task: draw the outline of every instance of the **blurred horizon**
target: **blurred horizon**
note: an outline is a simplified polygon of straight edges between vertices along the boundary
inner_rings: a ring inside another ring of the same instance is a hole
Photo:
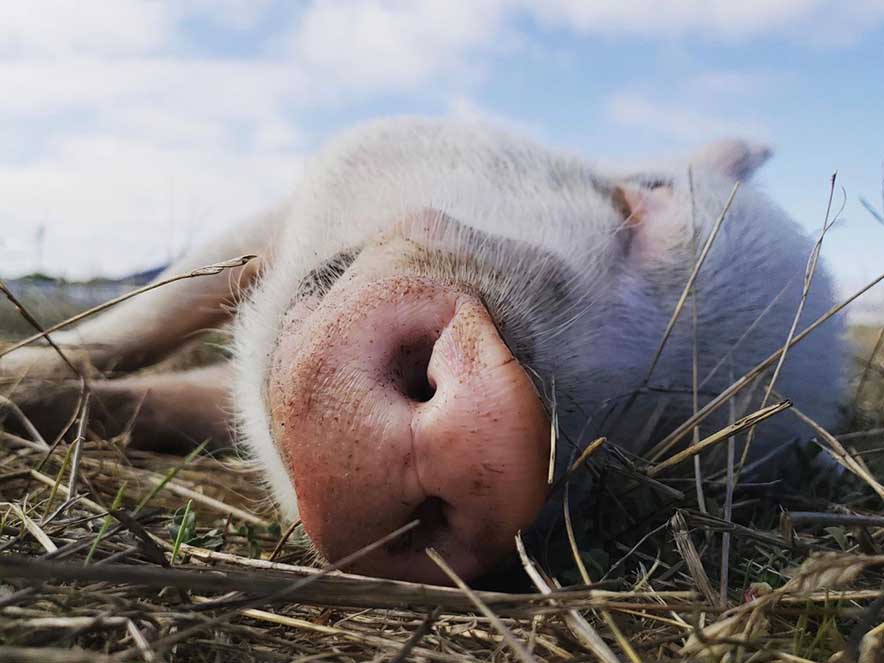
[[[424,114],[490,122],[602,164],[646,163],[689,151],[720,137],[739,137],[771,143],[776,152],[755,181],[805,227],[816,234],[823,222],[831,174],[838,170],[835,210],[846,192],[843,219],[827,238],[824,255],[843,291],[856,289],[884,268],[884,226],[861,202],[862,198],[880,215],[884,208],[884,0],[747,2],[526,0],[285,2],[270,0],[186,0],[178,3],[44,0],[31,3],[6,3],[0,10],[0,246],[4,279],[38,271],[71,279],[125,275],[166,263],[194,244],[275,203],[293,189],[306,156],[337,131],[364,120],[391,114]],[[871,298],[884,310],[884,293]]]

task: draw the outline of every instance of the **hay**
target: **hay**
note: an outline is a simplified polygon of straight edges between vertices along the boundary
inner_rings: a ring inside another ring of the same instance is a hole
[[[789,448],[776,460],[794,469],[790,482],[732,483],[724,476],[687,477],[673,472],[677,465],[768,416],[790,416],[787,402],[770,405],[684,451],[645,462],[630,460],[602,439],[592,443],[567,473],[594,472],[592,495],[572,497],[565,482],[561,527],[540,542],[517,541],[519,554],[492,589],[468,588],[452,575],[455,587],[445,588],[363,577],[311,566],[315,556],[299,527],[282,530],[255,467],[235,457],[194,453],[184,459],[129,449],[127,433],[110,440],[96,435],[89,426],[89,398],[84,397],[59,440],[44,440],[12,403],[4,407],[25,434],[0,433],[0,661],[305,661],[326,660],[527,661],[859,661],[869,663],[884,661],[884,519],[881,515],[881,449],[884,445],[884,373],[879,330],[857,329],[856,396],[845,413],[846,433],[837,436],[815,428],[819,446]],[[846,470],[820,471],[819,457],[829,455]],[[796,413],[813,427],[812,413]],[[428,552],[444,568],[444,559]]]
[[[822,661],[838,653],[842,660],[876,661],[882,650],[877,625],[884,600],[882,585],[884,525],[877,496],[856,479],[839,477],[841,504],[828,503],[822,484],[810,486],[818,496],[785,493],[778,486],[738,486],[734,523],[697,511],[692,491],[681,493],[684,479],[655,479],[655,510],[635,515],[628,531],[612,532],[604,548],[623,551],[617,560],[598,561],[599,546],[579,553],[590,583],[573,578],[569,587],[544,586],[535,594],[434,588],[332,572],[320,575],[307,566],[311,552],[297,529],[284,538],[254,469],[241,460],[200,455],[183,459],[125,449],[125,439],[95,440],[87,433],[48,450],[4,432],[0,469],[0,577],[0,661],[154,661],[427,660],[431,661],[498,660],[757,660]],[[732,583],[723,597],[715,589],[724,532],[732,534],[729,570]],[[632,473],[610,455],[607,471],[622,476]],[[714,502],[724,486],[707,480],[706,497]],[[774,503],[787,505],[782,526],[771,516]],[[76,482],[71,481],[73,446],[80,448]]]

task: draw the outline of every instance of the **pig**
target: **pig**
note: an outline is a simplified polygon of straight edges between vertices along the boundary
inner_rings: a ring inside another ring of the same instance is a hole
[[[433,545],[467,581],[482,575],[512,548],[515,533],[536,521],[549,497],[550,440],[555,439],[556,478],[591,440],[603,435],[626,452],[639,455],[692,413],[692,353],[696,342],[702,404],[785,343],[801,296],[804,271],[813,243],[804,231],[748,180],[770,155],[768,147],[738,140],[723,140],[660,167],[616,172],[489,127],[435,119],[384,119],[343,133],[311,160],[292,197],[179,260],[166,274],[180,273],[245,253],[259,256],[243,267],[167,285],[52,337],[62,347],[112,378],[90,382],[106,418],[122,426],[138,408],[137,443],[174,449],[182,438],[228,440],[230,433],[261,467],[283,516],[300,520],[322,557],[340,559],[418,517],[418,528],[352,564],[353,571],[417,581],[448,582],[423,550]],[[832,319],[790,350],[775,387],[825,427],[835,422],[843,367],[840,320]],[[163,358],[197,331],[232,321],[232,360],[189,372],[134,372]],[[684,309],[648,381],[650,364],[698,256],[738,179],[741,185],[695,283],[696,326]],[[67,369],[51,348],[30,346],[1,358],[3,373],[59,374]],[[780,415],[758,429],[755,452],[810,435],[798,419]],[[804,307],[799,330],[834,304],[832,281],[819,265]],[[741,399],[739,414],[759,406],[763,389],[754,389]],[[728,422],[726,407],[700,425],[707,434]]]

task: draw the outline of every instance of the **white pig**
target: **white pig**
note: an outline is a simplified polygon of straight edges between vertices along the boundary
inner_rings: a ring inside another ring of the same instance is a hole
[[[638,454],[691,414],[692,338],[690,303],[678,321],[646,388],[637,393],[699,253],[737,180],[747,180],[769,155],[767,148],[738,141],[719,142],[672,166],[624,175],[603,172],[580,159],[487,128],[425,118],[377,121],[344,134],[313,159],[289,201],[189,255],[167,271],[173,274],[248,252],[260,258],[241,270],[172,284],[53,337],[68,347],[84,347],[93,365],[127,371],[157,361],[196,330],[224,322],[236,307],[232,381],[225,365],[184,373],[122,377],[92,384],[98,398],[111,403],[109,414],[149,393],[143,407],[147,443],[154,432],[223,436],[231,391],[238,439],[262,466],[280,508],[288,518],[300,518],[321,554],[339,559],[419,515],[423,524],[406,539],[371,554],[354,567],[363,572],[420,580],[444,579],[422,550],[432,544],[468,579],[487,571],[512,545],[514,532],[533,523],[548,495],[550,419],[558,419],[558,473],[578,450],[600,434]],[[785,343],[800,296],[812,240],[769,199],[747,183],[739,189],[696,282],[696,339],[702,380],[701,405]],[[843,361],[838,319],[824,325],[790,351],[775,387],[824,426],[835,421]],[[759,428],[757,450],[810,434],[786,413]],[[817,318],[834,303],[830,278],[819,267],[798,329]],[[57,361],[49,350],[29,348],[2,358],[7,373],[35,360],[45,367]],[[726,423],[726,407],[700,425],[707,433]],[[741,413],[759,405],[761,388],[740,403]]]

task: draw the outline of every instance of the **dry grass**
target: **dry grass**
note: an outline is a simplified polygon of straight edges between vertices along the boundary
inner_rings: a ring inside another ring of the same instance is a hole
[[[0,577],[0,661],[83,661],[496,660],[780,660],[785,661],[880,660],[884,533],[879,499],[861,482],[846,475],[833,482],[820,478],[792,491],[779,486],[745,484],[736,488],[733,525],[720,518],[724,486],[710,477],[704,486],[709,514],[697,510],[691,479],[651,477],[612,454],[592,454],[599,476],[616,477],[592,496],[592,522],[563,540],[553,539],[525,568],[558,568],[559,589],[553,581],[532,594],[439,589],[336,573],[321,575],[303,565],[311,556],[298,529],[284,537],[253,469],[237,459],[200,456],[184,459],[125,450],[125,439],[92,439],[86,426],[77,464],[77,496],[69,495],[75,431],[49,453],[38,443],[4,434],[0,468]],[[732,533],[729,591],[720,597],[717,586],[723,532]],[[569,504],[571,513],[587,514],[585,505]]]
[[[500,573],[472,588],[438,588],[362,577],[310,566],[312,555],[300,529],[283,532],[253,467],[235,458],[197,454],[181,458],[128,450],[126,436],[102,440],[90,431],[87,407],[58,443],[0,432],[0,661],[311,661],[315,660],[540,661],[851,661],[884,662],[884,517],[874,484],[884,476],[884,354],[877,329],[853,329],[857,351],[854,397],[845,412],[845,429],[834,442],[818,434],[823,447],[837,452],[850,471],[821,473],[814,461],[821,447],[793,450],[777,461],[797,469],[787,482],[730,485],[715,474],[696,479],[667,470],[693,454],[667,455],[657,464],[635,464],[600,440],[573,466],[573,472],[594,472],[590,494],[567,494],[561,528],[518,545],[522,554],[503,564]],[[701,440],[699,449],[728,439],[734,428]],[[778,403],[755,415],[768,417],[786,406]]]

